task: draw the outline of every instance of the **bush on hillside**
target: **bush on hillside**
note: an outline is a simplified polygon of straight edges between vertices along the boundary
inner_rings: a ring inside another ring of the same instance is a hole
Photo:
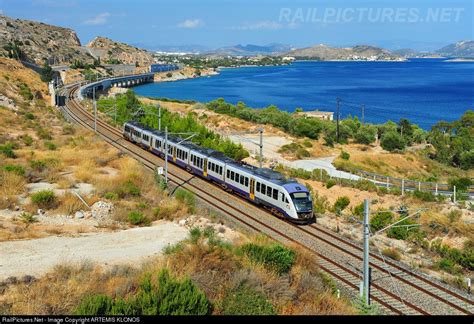
[[[175,195],[176,198],[179,202],[183,203],[189,208],[190,212],[194,212],[196,207],[196,200],[195,195],[191,192],[187,190],[180,188],[176,190]]]
[[[57,198],[52,190],[43,190],[32,194],[31,197],[31,201],[35,204],[40,208],[45,209],[49,209],[54,208],[57,202]]]
[[[333,209],[336,213],[341,213],[350,203],[350,199],[346,196],[342,196],[344,197],[339,197],[334,204]]]
[[[388,132],[383,135],[381,139],[381,145],[384,150],[391,152],[404,150],[406,145],[404,138],[399,134],[395,132]]]
[[[273,305],[266,299],[264,295],[245,285],[242,285],[236,289],[230,290],[224,298],[222,302],[220,313],[223,315],[276,315]]]
[[[388,211],[378,211],[371,217],[370,221],[370,225],[372,232],[374,232],[384,228],[392,223],[394,217],[392,212]]]
[[[279,275],[287,273],[290,271],[296,259],[296,253],[292,250],[288,248],[278,244],[274,244],[270,246],[263,246],[252,243],[249,243],[242,246],[242,250],[245,255],[251,260],[256,263],[261,264],[266,268],[271,271],[275,271]]]
[[[161,270],[156,280],[152,280],[152,276],[149,274],[142,280],[135,296],[132,296],[127,299],[118,298],[114,299],[104,295],[95,295],[84,298],[75,311],[75,315],[180,315],[205,315],[209,314],[211,310],[211,306],[204,293],[199,290],[189,279],[179,280],[172,278],[167,270]]]

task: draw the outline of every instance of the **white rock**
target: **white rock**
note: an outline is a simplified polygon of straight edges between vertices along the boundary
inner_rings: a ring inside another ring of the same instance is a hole
[[[181,220],[177,223],[181,226],[186,226],[187,222],[187,220],[185,219]]]
[[[85,216],[83,212],[81,211],[77,211],[75,214],[75,218],[78,219],[83,219]]]

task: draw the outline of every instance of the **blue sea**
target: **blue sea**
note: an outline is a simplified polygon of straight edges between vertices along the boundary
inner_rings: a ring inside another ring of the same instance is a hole
[[[452,121],[458,119],[467,109],[474,109],[474,62],[447,62],[442,59],[413,59],[405,62],[296,62],[288,66],[266,67],[245,67],[220,70],[220,75],[179,81],[148,84],[135,87],[135,92],[140,96],[163,97],[208,102],[221,97],[234,104],[242,100],[248,107],[261,108],[274,104],[281,109],[292,112],[298,107],[308,110],[336,111],[336,101],[339,97],[341,101],[340,109],[342,118],[349,115],[361,117],[361,105],[365,104],[365,121],[375,123],[385,122],[389,120],[398,121],[402,118],[407,118],[426,130],[441,120]]]

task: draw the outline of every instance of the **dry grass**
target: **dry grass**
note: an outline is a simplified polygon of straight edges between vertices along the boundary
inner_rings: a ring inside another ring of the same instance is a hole
[[[23,176],[18,175],[12,172],[8,172],[0,170],[0,197],[8,197],[18,195],[24,193],[25,189],[26,181]]]
[[[80,210],[83,210],[87,208],[83,203],[84,202],[80,201],[78,197],[72,193],[68,192],[59,199],[59,207],[54,211],[60,214],[68,215],[72,215],[76,212]]]

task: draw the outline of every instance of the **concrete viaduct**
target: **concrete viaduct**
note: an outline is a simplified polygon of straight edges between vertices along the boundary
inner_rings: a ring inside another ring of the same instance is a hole
[[[80,87],[78,96],[81,101],[85,98],[92,98],[94,89],[97,91],[102,91],[107,89],[111,87],[124,87],[122,88],[131,87],[145,83],[149,83],[154,81],[154,73],[147,73],[143,74],[132,75],[119,77],[113,77],[90,83]]]

